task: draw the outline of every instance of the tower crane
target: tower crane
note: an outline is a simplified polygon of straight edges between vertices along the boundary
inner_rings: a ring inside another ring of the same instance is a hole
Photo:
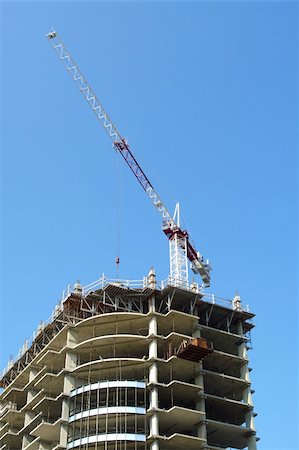
[[[117,128],[110,118],[106,111],[70,54],[56,31],[53,29],[46,36],[51,43],[53,48],[85,99],[106,131],[116,150],[123,158],[148,196],[154,206],[160,214],[162,218],[162,229],[169,241],[170,259],[170,280],[177,286],[188,287],[188,259],[191,263],[191,268],[194,273],[200,275],[206,288],[210,285],[210,272],[211,268],[208,261],[205,261],[202,255],[198,252],[190,241],[188,232],[180,227],[179,215],[179,205],[177,204],[173,218],[171,215],[131,151],[127,140],[122,136]]]

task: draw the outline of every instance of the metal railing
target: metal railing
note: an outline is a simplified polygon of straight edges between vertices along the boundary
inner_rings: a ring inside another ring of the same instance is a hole
[[[82,295],[86,295],[91,292],[98,289],[104,289],[108,285],[114,285],[122,288],[129,289],[143,289],[149,287],[149,283],[147,278],[145,277],[141,280],[130,280],[126,279],[124,280],[108,278],[103,273],[102,277],[89,284],[82,287]]]
[[[147,288],[150,289],[154,288],[161,291],[168,287],[180,288],[194,292],[196,294],[201,294],[203,300],[208,303],[222,305],[228,308],[234,309],[234,304],[233,300],[216,296],[212,294],[204,292],[203,287],[194,282],[186,284],[187,283],[180,283],[178,280],[168,277],[164,280],[156,280],[155,276],[153,277],[149,276],[139,280],[125,280],[110,278],[108,278],[104,273],[100,278],[82,287],[79,283],[75,283],[73,286],[69,284],[65,290],[63,290],[61,299],[46,322],[40,322],[39,326],[30,339],[26,339],[24,344],[19,351],[18,355],[14,358],[10,359],[6,368],[2,372],[1,377],[2,379],[5,375],[13,366],[27,351],[38,336],[44,329],[46,326],[54,321],[56,316],[63,311],[63,304],[68,297],[73,293],[80,292],[85,296],[94,291],[103,289],[109,285],[114,285],[121,288],[127,289],[142,290]],[[249,312],[249,306],[244,307],[240,310]]]

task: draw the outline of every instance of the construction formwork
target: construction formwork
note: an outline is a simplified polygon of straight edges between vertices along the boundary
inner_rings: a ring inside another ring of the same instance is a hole
[[[201,449],[216,450],[227,448],[256,450],[256,440],[254,417],[247,351],[250,346],[250,334],[254,315],[242,308],[239,296],[230,302],[202,292],[195,283],[184,289],[174,286],[170,279],[165,283],[157,283],[153,270],[142,282],[112,281],[103,278],[85,288],[77,284],[67,291],[48,323],[40,325],[32,341],[27,342],[18,358],[10,362],[1,379],[0,450],[78,449],[135,450]]]

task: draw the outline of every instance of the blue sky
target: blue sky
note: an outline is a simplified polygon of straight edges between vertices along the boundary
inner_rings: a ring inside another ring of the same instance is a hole
[[[296,282],[297,266],[297,92],[298,2],[277,1],[161,2],[1,2],[1,99],[1,157],[1,279],[1,368],[5,367],[10,354],[15,356],[26,338],[30,337],[40,321],[48,318],[66,285],[79,279],[84,285],[96,279],[103,273],[115,278],[115,255],[120,253],[120,278],[141,279],[153,264],[160,280],[168,276],[168,243],[161,230],[159,216],[121,158],[114,151],[109,140],[68,76],[44,36],[53,25],[59,32],[81,69],[124,136],[128,137],[133,152],[169,209],[178,201],[198,250],[211,260],[213,266],[211,292],[223,297],[233,297],[237,289],[244,303],[256,314],[251,360],[257,433],[260,438],[259,450],[297,450],[298,398],[298,314]]]

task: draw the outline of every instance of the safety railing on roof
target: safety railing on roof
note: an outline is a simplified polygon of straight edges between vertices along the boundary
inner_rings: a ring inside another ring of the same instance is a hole
[[[156,280],[155,276],[149,276],[139,280],[124,280],[109,278],[103,274],[100,278],[84,286],[77,283],[73,285],[68,285],[66,289],[63,291],[61,300],[56,306],[48,320],[40,323],[30,339],[26,339],[23,345],[20,349],[16,357],[10,359],[7,366],[2,372],[1,377],[3,377],[26,352],[35,340],[48,324],[52,323],[63,309],[63,304],[66,299],[79,288],[83,296],[87,296],[91,292],[102,289],[109,285],[114,285],[122,288],[140,290],[147,288],[151,289],[154,288],[162,291],[168,287],[175,287],[191,291],[197,294],[201,294],[201,299],[208,303],[222,305],[228,308],[235,309],[233,300],[216,296],[212,294],[204,292],[201,285],[193,282],[189,284],[182,283],[170,277],[160,281]],[[241,310],[244,311],[249,312],[249,305],[245,307],[242,306]]]
[[[155,289],[163,291],[166,287],[175,287],[187,290],[199,294],[201,294],[204,301],[214,304],[222,305],[229,308],[234,308],[234,302],[230,299],[217,296],[214,294],[204,292],[202,285],[200,285],[194,282],[186,284],[170,277],[170,276],[163,280],[154,280],[150,277],[145,277],[142,279],[137,280],[119,279],[109,278],[103,274],[100,278],[86,285],[81,287],[82,291],[82,295],[86,296],[91,292],[102,289],[109,285],[112,285],[127,289],[137,289],[153,288],[154,283]],[[62,301],[64,300],[75,290],[75,286],[68,285],[67,289],[63,291]],[[242,311],[249,311],[249,307],[247,304],[246,307],[242,307]]]
[[[72,293],[76,291],[76,286],[80,286],[81,292],[85,296],[92,292],[102,289],[109,285],[117,286],[126,289],[132,289],[141,290],[147,288],[152,288],[154,283],[155,288],[158,290],[163,290],[168,287],[175,287],[191,291],[198,294],[201,294],[202,298],[209,303],[222,305],[226,307],[233,308],[233,300],[217,296],[214,294],[204,292],[202,286],[194,282],[187,284],[186,283],[182,284],[175,279],[168,277],[164,280],[153,280],[148,277],[138,280],[119,279],[109,278],[103,274],[100,278],[84,286],[76,284],[74,286],[68,285],[62,294],[62,302]],[[249,306],[242,307],[242,311],[249,311]]]
[[[82,295],[86,295],[89,293],[98,289],[104,289],[108,284],[118,286],[122,288],[129,289],[143,289],[149,286],[148,280],[145,276],[142,280],[115,279],[109,278],[103,274],[102,277],[89,284],[82,287]]]

